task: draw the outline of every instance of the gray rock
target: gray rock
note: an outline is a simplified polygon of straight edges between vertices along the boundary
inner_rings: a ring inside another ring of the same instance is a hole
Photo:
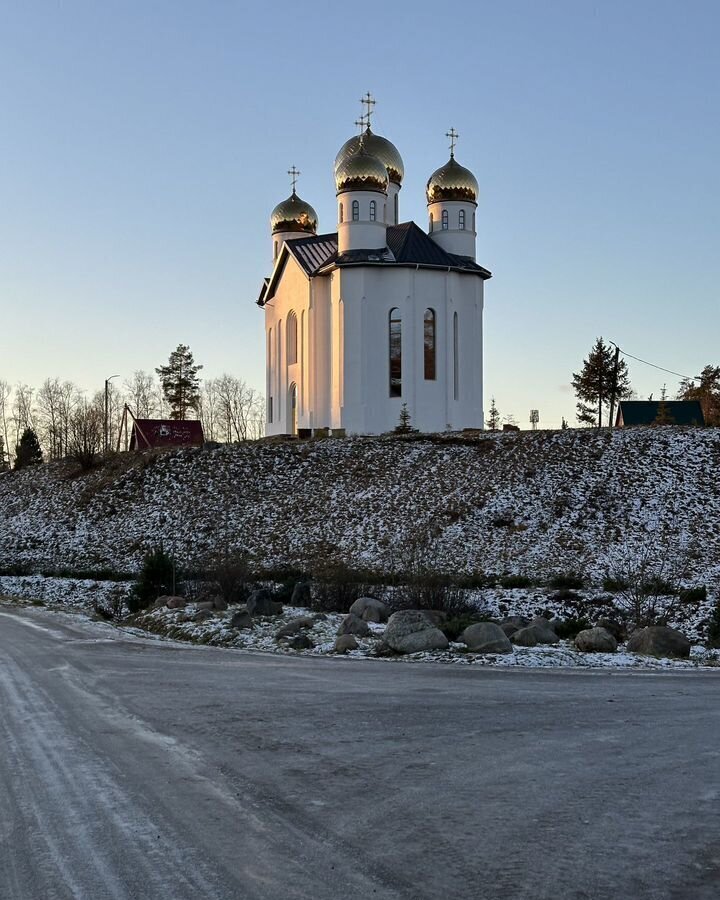
[[[614,619],[604,617],[597,620],[596,627],[601,627],[608,631],[616,640],[619,643],[626,639],[627,635],[626,630],[623,624]]]
[[[500,627],[507,637],[510,638],[518,631],[519,631],[521,626],[510,622],[503,622]]]
[[[183,597],[172,595],[163,595],[157,599],[154,605],[154,608],[160,608],[165,607],[169,609],[184,609],[187,603]]]
[[[353,613],[349,613],[343,620],[339,626],[337,634],[342,635],[350,634],[362,637],[366,637],[371,633],[368,624],[363,620]]]
[[[238,629],[253,628],[253,621],[250,614],[246,608],[242,608],[235,612],[230,620],[230,627]]]
[[[202,601],[197,603],[197,610],[215,610],[215,606],[214,601],[211,600],[207,601]]]
[[[501,627],[504,625],[514,625],[518,629],[525,627],[530,624],[530,620],[526,617],[518,615],[511,615],[503,618],[500,623]]]
[[[512,645],[502,628],[497,624],[486,622],[482,622],[471,625],[464,630],[459,639],[467,645],[470,650],[481,653],[512,653]]]
[[[350,612],[367,622],[373,622],[377,623],[386,622],[389,616],[389,609],[385,603],[375,598],[369,597],[360,597],[350,606]]]
[[[548,628],[553,631],[555,631],[555,625],[557,624],[557,620],[550,620],[543,616],[536,616],[531,620],[530,625],[533,626],[538,626],[542,628]]]
[[[304,616],[293,619],[281,627],[275,635],[275,639],[278,640],[298,634],[305,629],[313,628],[315,620],[310,617]]]
[[[680,632],[667,626],[649,626],[633,632],[627,643],[627,649],[632,652],[658,657],[689,658],[691,645],[689,640]]]
[[[520,646],[531,647],[541,644],[555,644],[559,643],[559,639],[553,630],[538,623],[539,624],[530,625],[520,629],[512,635],[512,642]]]
[[[443,624],[448,619],[446,612],[439,610],[423,610],[421,611],[432,624],[437,627]]]
[[[313,641],[304,633],[300,633],[293,636],[288,639],[286,645],[288,648],[298,650],[311,649],[314,645]]]
[[[294,586],[290,602],[290,606],[301,607],[309,607],[311,604],[311,595],[310,584],[306,581],[298,581]]]
[[[390,616],[387,627],[383,636],[383,640],[392,650],[402,653],[410,653],[438,649],[447,649],[448,641],[446,637],[433,623],[427,616],[424,611],[416,610],[401,610]]]
[[[334,652],[343,654],[353,650],[358,649],[358,644],[356,638],[351,634],[345,634],[337,637],[334,647]]]
[[[265,589],[260,589],[252,592],[249,597],[246,604],[248,612],[252,615],[261,616],[272,616],[281,614],[283,610],[282,604],[273,600],[270,592]]]
[[[575,645],[578,650],[585,652],[595,652],[614,653],[617,649],[617,641],[613,635],[603,627],[595,627],[590,629],[586,629],[578,633],[575,638]]]
[[[201,623],[213,618],[214,618],[214,614],[213,610],[207,609],[199,609],[193,618],[193,621],[197,623]]]

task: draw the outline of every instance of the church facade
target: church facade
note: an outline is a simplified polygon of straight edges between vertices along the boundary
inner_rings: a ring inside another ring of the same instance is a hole
[[[258,301],[265,314],[267,435],[376,434],[391,431],[398,425],[404,405],[410,416],[410,426],[424,432],[483,428],[483,287],[491,272],[476,263],[476,219],[478,184],[473,174],[454,159],[455,132],[451,129],[451,159],[430,176],[426,190],[428,217],[427,231],[412,222],[400,223],[399,198],[404,172],[403,161],[393,144],[371,130],[369,113],[361,122],[362,132],[344,143],[335,160],[337,227],[332,233],[318,233],[315,209],[296,194],[294,166],[292,196],[276,206],[271,215],[273,271],[264,281]]]

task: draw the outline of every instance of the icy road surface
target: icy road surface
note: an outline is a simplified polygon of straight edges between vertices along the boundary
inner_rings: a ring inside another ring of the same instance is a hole
[[[529,672],[255,655],[145,640],[65,615],[0,607],[0,896],[2,900],[271,898],[321,900],[352,898],[554,898],[715,899],[720,881],[720,679],[715,673]]]

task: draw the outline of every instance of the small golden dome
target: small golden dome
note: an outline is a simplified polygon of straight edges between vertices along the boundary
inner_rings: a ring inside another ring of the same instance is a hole
[[[291,196],[277,205],[272,211],[270,219],[272,233],[289,232],[302,232],[315,235],[317,229],[318,219],[317,214],[310,204],[301,199],[294,190]]]
[[[366,152],[375,157],[385,166],[390,181],[401,186],[404,175],[404,163],[396,147],[387,139],[379,135],[374,134],[369,127],[362,135],[356,135],[351,138],[342,146],[335,159],[335,172],[342,164],[359,150],[361,140],[365,148]]]
[[[335,177],[337,193],[351,190],[387,192],[389,180],[386,167],[378,158],[367,152],[363,141],[360,141],[357,151],[341,162],[335,171]]]
[[[452,154],[449,161],[433,173],[427,183],[426,194],[428,203],[444,200],[465,200],[477,203],[479,192],[478,182],[472,172],[457,163]]]

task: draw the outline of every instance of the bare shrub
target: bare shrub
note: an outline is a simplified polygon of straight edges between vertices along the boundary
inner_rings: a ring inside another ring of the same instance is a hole
[[[212,559],[209,569],[209,577],[212,587],[228,605],[240,603],[245,600],[249,592],[251,580],[249,562],[246,554],[225,550]]]

